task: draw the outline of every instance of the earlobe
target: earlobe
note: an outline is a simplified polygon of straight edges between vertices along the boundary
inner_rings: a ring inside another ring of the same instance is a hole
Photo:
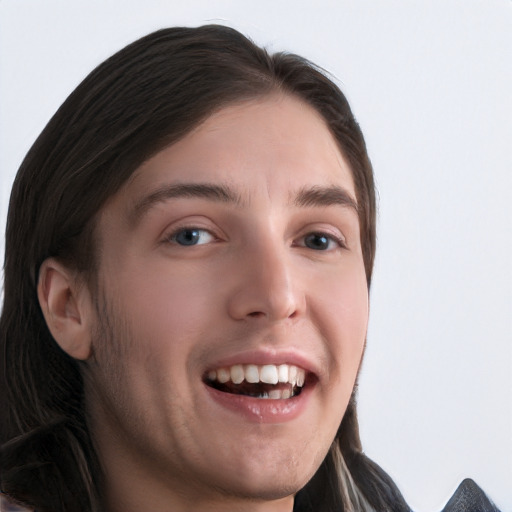
[[[78,285],[73,272],[53,258],[49,258],[41,265],[37,292],[40,305],[49,330],[58,344],[67,354],[76,359],[85,360],[91,356],[91,342],[88,294],[85,286]]]

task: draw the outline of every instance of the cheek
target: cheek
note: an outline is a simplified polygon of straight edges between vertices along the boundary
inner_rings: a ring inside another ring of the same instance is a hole
[[[168,400],[178,403],[190,399],[187,394],[190,377],[197,368],[194,357],[203,340],[208,340],[222,329],[219,307],[219,292],[208,277],[211,271],[189,271],[181,266],[179,272],[167,265],[152,265],[148,270],[123,272],[130,280],[119,274],[114,281],[119,284],[115,290],[116,316],[124,318],[126,324],[125,333],[129,336],[130,350],[124,354],[123,361],[125,386],[131,389],[130,393],[145,399],[152,397],[151,401],[162,402],[162,409]],[[155,411],[146,411],[149,418]]]
[[[363,265],[353,265],[344,268],[338,272],[333,272],[332,278],[326,281],[322,293],[318,294],[316,311],[320,317],[316,323],[323,329],[321,333],[328,342],[328,348],[333,366],[337,366],[339,374],[345,379],[351,380],[355,378],[360,362],[366,338],[369,308],[367,284]]]
[[[121,309],[126,312],[135,333],[145,337],[150,336],[145,342],[157,343],[167,346],[177,336],[184,339],[203,329],[202,325],[208,320],[209,313],[212,309],[212,299],[204,280],[201,275],[185,272],[173,272],[166,266],[161,269],[154,266],[149,271],[137,273],[129,272],[130,279],[125,279],[121,276],[117,281],[124,284],[122,289],[118,289],[117,295],[121,297]]]
[[[106,344],[98,339],[97,358],[108,399],[129,418],[144,415],[148,421],[155,421],[155,403],[160,403],[162,411],[168,401],[177,402],[183,399],[184,388],[188,378],[187,363],[195,342],[211,325],[210,319],[212,299],[201,289],[201,280],[182,272],[174,273],[155,264],[147,269],[131,268],[127,265],[119,265],[118,269],[109,273],[105,284],[108,294],[102,299],[108,312],[101,329],[107,336]]]
[[[347,340],[353,341],[348,345],[358,351],[363,346],[366,337],[369,311],[368,292],[365,275],[363,271],[342,281],[340,287],[339,296],[336,301],[338,305],[338,314],[334,317],[338,319],[338,329],[346,334]]]

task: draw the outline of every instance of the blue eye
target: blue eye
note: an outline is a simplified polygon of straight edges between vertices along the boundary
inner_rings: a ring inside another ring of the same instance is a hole
[[[186,229],[181,229],[173,234],[170,238],[171,241],[179,245],[186,246],[200,245],[208,243],[214,240],[214,237],[207,231],[203,229],[193,228],[184,228]]]
[[[304,245],[309,248],[314,250],[323,251],[333,248],[333,242],[338,248],[343,246],[341,242],[328,235],[324,233],[312,233],[304,237]]]

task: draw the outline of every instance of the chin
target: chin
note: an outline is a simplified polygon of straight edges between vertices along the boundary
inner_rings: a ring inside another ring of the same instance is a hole
[[[227,494],[247,499],[260,500],[276,500],[294,495],[307,484],[317,470],[321,462],[305,464],[303,457],[290,462],[282,463],[258,461],[249,461],[245,464],[235,465],[232,471],[223,474],[222,482],[219,478],[220,474],[216,473],[215,487]]]
[[[226,482],[220,492],[226,494],[247,500],[262,501],[270,501],[282,499],[296,494],[307,482],[310,478],[290,478],[286,475],[281,475],[279,479],[273,478],[259,478],[255,481],[247,480],[243,482]]]

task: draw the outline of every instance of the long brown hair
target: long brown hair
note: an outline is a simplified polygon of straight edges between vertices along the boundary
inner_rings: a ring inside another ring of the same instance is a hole
[[[102,475],[89,436],[84,404],[81,364],[61,351],[50,334],[41,313],[36,294],[39,267],[47,257],[57,257],[86,276],[94,276],[97,261],[94,234],[95,219],[101,207],[145,160],[166,146],[183,137],[213,112],[233,102],[260,97],[278,91],[296,96],[314,107],[322,116],[351,167],[356,188],[365,269],[369,288],[375,251],[375,198],[373,176],[362,133],[342,92],[319,68],[301,57],[283,52],[271,55],[231,28],[213,25],[196,28],[174,28],[157,31],[127,46],[96,68],[65,101],[33,145],[19,169],[11,195],[6,236],[4,303],[0,324],[3,393],[1,433],[2,453],[1,491],[17,501],[44,511],[101,511]],[[354,393],[329,453],[313,479],[296,495],[295,511],[359,510],[409,510],[395,486],[383,471],[363,455],[359,438]]]

